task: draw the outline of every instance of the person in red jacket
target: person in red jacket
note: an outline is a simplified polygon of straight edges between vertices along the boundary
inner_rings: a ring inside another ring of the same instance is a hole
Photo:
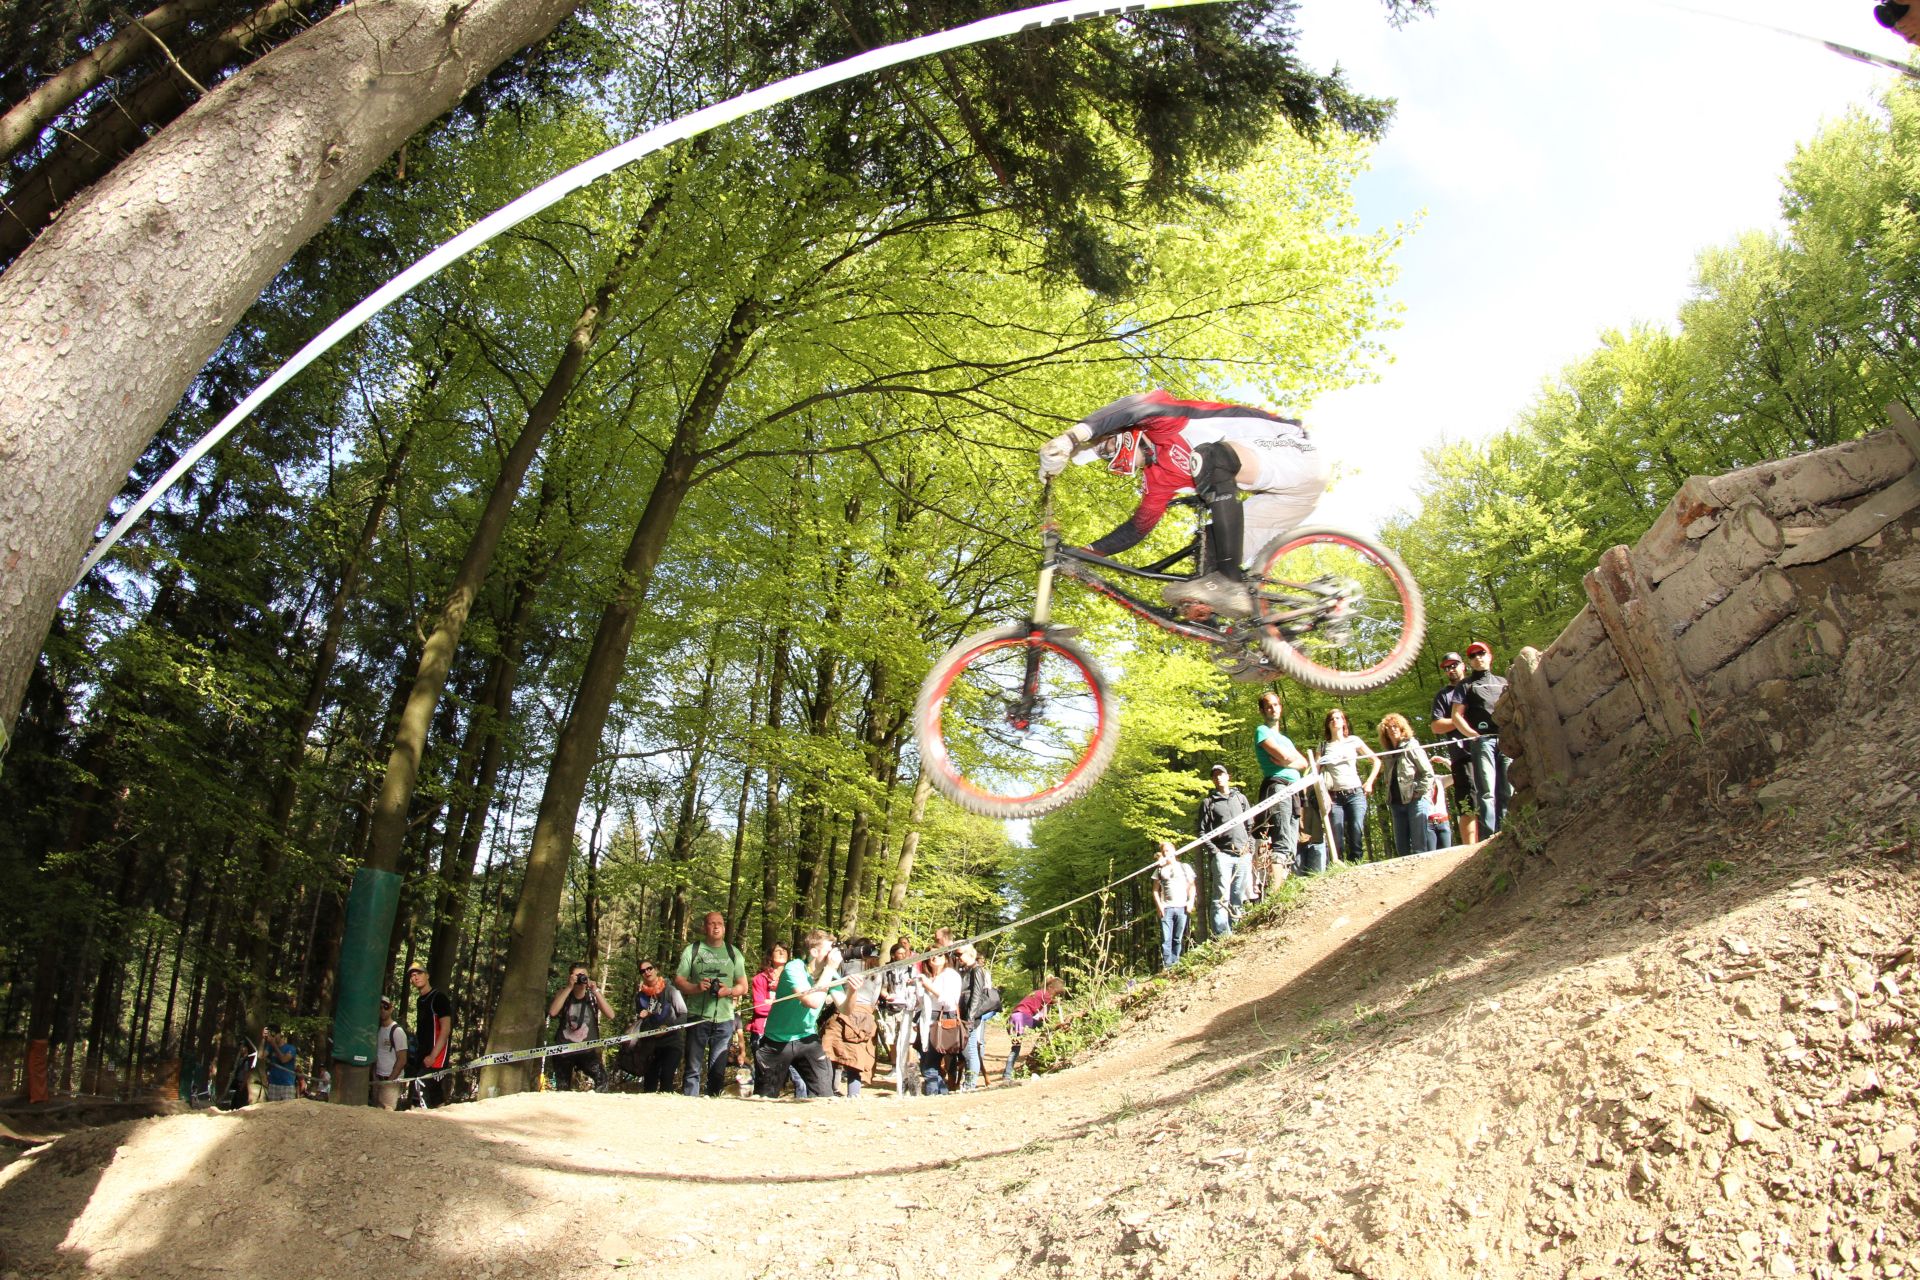
[[[1135,545],[1153,531],[1174,496],[1191,490],[1207,501],[1213,524],[1209,561],[1196,579],[1167,585],[1162,594],[1169,604],[1196,604],[1225,615],[1252,616],[1253,598],[1245,583],[1243,557],[1297,526],[1315,506],[1329,482],[1329,465],[1299,422],[1265,410],[1222,402],[1180,399],[1159,388],[1112,402],[1045,444],[1038,453],[1042,480],[1061,474],[1068,463],[1107,459],[1111,472],[1141,479],[1142,497],[1132,516],[1086,549],[1110,557]],[[1249,494],[1243,511],[1238,495]]]

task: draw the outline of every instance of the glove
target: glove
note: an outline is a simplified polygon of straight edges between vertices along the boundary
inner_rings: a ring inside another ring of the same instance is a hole
[[[1070,462],[1076,443],[1070,435],[1063,434],[1048,441],[1039,451],[1039,476],[1042,481],[1047,481],[1062,473]]]

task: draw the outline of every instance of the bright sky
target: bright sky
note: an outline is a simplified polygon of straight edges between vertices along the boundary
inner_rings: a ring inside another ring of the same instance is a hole
[[[1797,144],[1852,107],[1870,109],[1891,75],[1800,40],[1652,0],[1569,5],[1513,0],[1437,0],[1435,15],[1394,31],[1379,0],[1302,0],[1302,54],[1317,68],[1339,62],[1357,89],[1398,99],[1398,116],[1356,193],[1364,226],[1421,220],[1399,257],[1403,327],[1385,338],[1394,358],[1377,383],[1324,397],[1305,415],[1345,475],[1319,509],[1326,521],[1370,529],[1395,508],[1410,507],[1424,447],[1483,436],[1508,426],[1545,380],[1596,344],[1599,333],[1640,320],[1671,322],[1688,293],[1697,251],[1778,222],[1779,179]],[[1873,21],[1870,0],[1700,0],[1690,8],[1737,15],[1897,58],[1908,49]]]

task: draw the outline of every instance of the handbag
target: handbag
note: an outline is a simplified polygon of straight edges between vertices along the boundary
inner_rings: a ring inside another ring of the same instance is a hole
[[[949,1054],[961,1052],[965,1048],[966,1036],[964,1025],[957,1016],[942,1015],[935,1017],[929,1036],[929,1048],[936,1054]]]

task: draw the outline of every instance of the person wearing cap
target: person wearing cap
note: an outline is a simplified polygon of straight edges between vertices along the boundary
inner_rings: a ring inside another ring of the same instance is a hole
[[[1492,652],[1486,644],[1476,641],[1465,650],[1470,671],[1458,687],[1461,696],[1452,711],[1453,728],[1466,742],[1469,771],[1472,775],[1480,838],[1488,838],[1497,833],[1506,813],[1510,792],[1507,774],[1508,759],[1499,748],[1494,710],[1507,687],[1507,681],[1490,670]]]
[[[1216,936],[1230,935],[1244,909],[1251,886],[1253,840],[1246,816],[1250,806],[1244,794],[1233,786],[1227,766],[1217,763],[1210,769],[1214,788],[1198,806],[1196,833],[1203,837],[1202,847],[1211,850],[1214,868],[1213,931]]]
[[[1461,698],[1460,685],[1467,673],[1465,660],[1459,652],[1447,652],[1440,663],[1447,683],[1437,692],[1432,702],[1430,728],[1432,733],[1447,746],[1449,767],[1459,805],[1462,843],[1472,844],[1478,840],[1476,803],[1472,793],[1468,751],[1464,737],[1454,726],[1453,713]]]
[[[383,995],[380,1000],[379,1025],[376,1034],[376,1052],[373,1066],[369,1105],[391,1111],[397,1108],[401,1087],[398,1082],[405,1073],[408,1054],[408,1040],[404,1027],[394,1019],[394,999]]]
[[[415,1039],[421,1058],[419,1070],[428,1072],[441,1070],[447,1066],[449,1052],[452,1005],[447,993],[433,989],[427,970],[418,963],[408,968],[407,980],[415,991]],[[442,1105],[447,1097],[447,1077],[436,1076],[420,1082],[423,1105],[430,1109]]]

